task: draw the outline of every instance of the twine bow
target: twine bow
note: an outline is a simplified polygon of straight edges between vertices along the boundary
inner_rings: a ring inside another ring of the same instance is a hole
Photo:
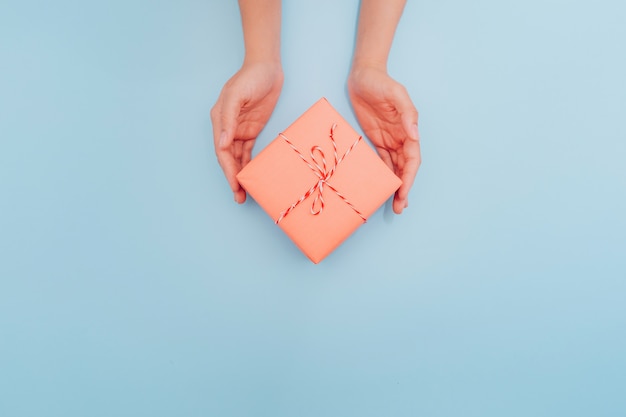
[[[325,154],[323,150],[320,146],[313,146],[310,151],[310,163],[295,145],[282,133],[279,135],[297,154],[301,159],[312,171],[319,180],[294,203],[280,214],[278,218],[275,222],[277,224],[302,202],[312,195],[315,194],[310,210],[311,215],[318,215],[322,213],[325,206],[324,196],[323,195],[325,187],[333,191],[351,208],[358,214],[365,223],[366,218],[360,213],[358,209],[349,202],[345,196],[344,196],[328,182],[336,171],[337,167],[357,145],[362,138],[360,135],[341,157],[338,157],[336,143],[334,137],[334,131],[337,125],[333,124],[330,130],[329,136],[333,146],[334,164],[328,170]],[[321,160],[321,164],[318,159],[317,154]]]

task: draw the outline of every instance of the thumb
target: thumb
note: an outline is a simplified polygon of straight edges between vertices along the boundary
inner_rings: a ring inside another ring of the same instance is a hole
[[[410,139],[419,140],[418,125],[418,112],[410,98],[404,86],[397,95],[396,100],[396,108],[400,114],[404,131]]]
[[[225,96],[222,104],[220,116],[220,122],[221,130],[218,143],[218,147],[223,150],[229,148],[232,144],[237,128],[237,120],[241,107],[241,100],[237,97],[229,96]]]
[[[400,112],[402,125],[407,137],[403,144],[403,148],[404,160],[401,169],[401,177],[402,183],[396,194],[394,201],[394,211],[399,214],[408,206],[408,195],[413,183],[421,162],[421,157],[418,127],[418,112],[411,100],[405,88],[402,88],[397,101],[396,108]]]
[[[219,122],[219,131],[214,133],[219,135],[216,147],[216,153],[219,163],[234,194],[235,201],[242,204],[246,198],[246,194],[237,180],[236,176],[241,169],[241,161],[237,159],[234,152],[233,143],[237,128],[237,120],[241,107],[242,102],[240,98],[229,95],[225,95],[221,103],[219,114],[215,114]]]

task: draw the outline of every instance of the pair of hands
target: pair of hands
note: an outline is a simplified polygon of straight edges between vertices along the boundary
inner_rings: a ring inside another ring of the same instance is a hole
[[[348,91],[357,118],[365,134],[376,148],[381,158],[403,182],[394,197],[393,210],[399,215],[408,205],[408,195],[421,162],[418,127],[418,114],[404,86],[392,79],[385,70],[372,66],[353,66],[348,81]],[[245,64],[224,86],[218,99],[211,112],[216,155],[232,190],[236,203],[244,203],[246,195],[235,176],[250,160],[254,142],[271,115],[278,100],[283,82],[283,73],[280,63],[259,62]]]

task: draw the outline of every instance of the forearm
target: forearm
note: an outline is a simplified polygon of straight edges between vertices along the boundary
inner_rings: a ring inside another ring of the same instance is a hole
[[[263,61],[267,61],[280,62],[281,7],[281,0],[239,0],[239,4],[243,29],[245,49],[245,56],[244,63],[253,63]]]
[[[359,15],[356,45],[353,60],[353,67],[364,66],[375,67],[386,71],[389,53],[397,26],[403,11],[406,0],[362,0]]]

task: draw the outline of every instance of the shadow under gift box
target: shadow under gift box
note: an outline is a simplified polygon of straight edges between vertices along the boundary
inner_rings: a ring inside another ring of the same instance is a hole
[[[401,180],[389,169],[375,152],[323,97],[310,108],[254,158],[237,176],[239,183],[284,231],[311,261],[318,263],[335,249],[374,213],[401,186]],[[317,185],[316,189],[307,197],[307,192]],[[321,206],[321,197],[324,201],[323,210],[319,210]],[[332,176],[324,176],[334,168]],[[320,185],[320,175],[326,179]],[[333,138],[336,144],[336,158],[333,143]],[[340,162],[335,166],[336,159]]]

